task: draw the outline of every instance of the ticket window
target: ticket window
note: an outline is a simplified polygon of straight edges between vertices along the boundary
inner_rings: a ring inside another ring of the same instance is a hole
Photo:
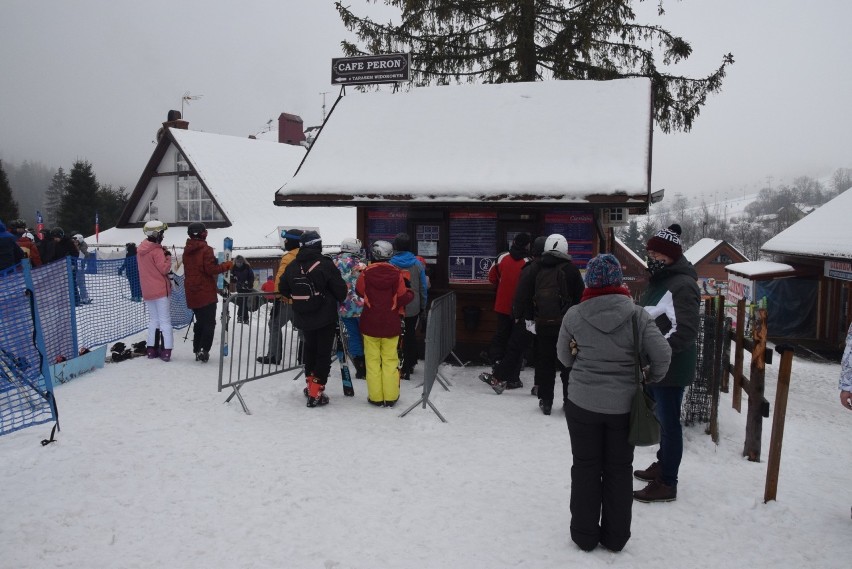
[[[414,233],[415,241],[413,249],[415,254],[425,260],[426,264],[425,268],[431,284],[433,287],[437,284],[446,285],[447,278],[445,269],[439,261],[441,248],[444,244],[441,238],[444,228],[442,223],[432,222],[418,222],[414,224]]]

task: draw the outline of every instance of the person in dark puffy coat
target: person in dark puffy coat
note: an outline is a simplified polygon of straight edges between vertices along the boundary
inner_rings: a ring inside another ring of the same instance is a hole
[[[4,223],[0,221],[0,271],[13,266],[20,262],[25,256],[23,251],[17,243],[16,237],[7,231]]]
[[[634,492],[634,499],[643,502],[667,502],[676,500],[679,468],[683,452],[683,439],[680,418],[681,406],[685,387],[691,384],[695,377],[697,357],[696,341],[700,324],[700,291],[697,284],[697,274],[691,263],[684,257],[680,238],[681,228],[677,223],[660,230],[647,242],[649,283],[640,303],[655,321],[671,347],[671,365],[662,381],[645,389],[656,402],[655,413],[661,425],[661,441],[655,462],[645,469],[634,471],[634,477],[648,482],[647,487]]]
[[[301,246],[295,258],[286,268],[279,282],[279,292],[292,300],[294,326],[304,334],[303,359],[306,381],[307,407],[314,407],[328,403],[328,398],[324,393],[331,364],[331,355],[338,319],[338,303],[343,301],[347,294],[347,286],[336,266],[330,258],[323,256],[321,236],[315,231],[306,231],[301,237]],[[320,305],[315,308],[307,309],[311,304],[297,293],[301,290],[302,275],[307,276],[314,288],[322,297]]]
[[[213,250],[206,242],[207,230],[203,223],[195,222],[188,225],[188,237],[182,259],[185,277],[184,284],[187,307],[193,310],[195,321],[193,328],[193,350],[196,356],[196,361],[207,362],[214,338],[216,322],[216,310],[218,299],[216,282],[218,275],[233,268],[233,262],[229,260],[219,264]]]
[[[254,290],[254,273],[251,266],[242,255],[238,255],[235,259],[232,271],[233,279],[235,283],[237,293],[250,292]],[[250,323],[250,315],[248,299],[244,298],[240,298],[237,302],[237,319],[238,323]]]

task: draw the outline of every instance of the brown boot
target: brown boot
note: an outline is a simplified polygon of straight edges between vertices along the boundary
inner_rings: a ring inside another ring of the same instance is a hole
[[[659,478],[661,473],[661,467],[660,463],[655,461],[648,467],[644,470],[635,470],[633,473],[634,477],[638,480],[646,482],[650,482]]]
[[[635,500],[645,503],[660,502],[670,502],[676,500],[677,490],[676,486],[669,486],[658,480],[652,480],[644,489],[632,492]]]

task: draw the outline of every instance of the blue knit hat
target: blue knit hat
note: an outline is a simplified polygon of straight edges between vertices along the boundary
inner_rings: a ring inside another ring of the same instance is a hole
[[[586,286],[590,288],[599,288],[622,285],[623,276],[620,263],[614,255],[610,254],[600,254],[589,261],[587,265],[585,277]]]

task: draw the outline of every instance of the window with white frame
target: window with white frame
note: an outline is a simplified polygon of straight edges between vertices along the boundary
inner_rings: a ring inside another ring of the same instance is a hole
[[[178,175],[176,186],[176,222],[219,221],[225,219],[197,178],[191,175]],[[179,172],[189,172],[189,164],[179,151],[176,155],[176,167]]]

